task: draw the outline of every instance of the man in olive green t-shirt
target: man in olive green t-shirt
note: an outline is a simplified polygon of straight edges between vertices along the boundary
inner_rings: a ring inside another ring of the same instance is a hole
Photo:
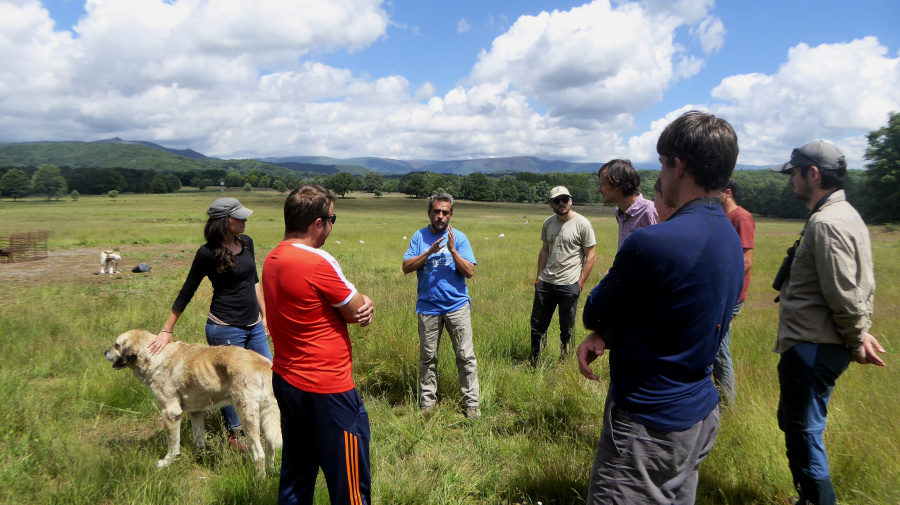
[[[595,259],[594,249],[596,242],[593,230],[588,220],[571,209],[572,197],[565,187],[560,186],[551,189],[549,202],[555,214],[544,221],[541,234],[542,246],[538,259],[538,274],[535,283],[535,293],[531,318],[531,362],[535,365],[546,342],[546,334],[555,309],[559,305],[560,338],[561,342],[560,359],[564,359],[568,352],[568,346],[575,324],[578,300],[583,286],[591,272]]]

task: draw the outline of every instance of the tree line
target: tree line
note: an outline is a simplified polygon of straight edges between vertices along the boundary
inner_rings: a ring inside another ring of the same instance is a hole
[[[571,192],[575,205],[605,205],[597,191],[597,173],[529,173],[485,174],[476,172],[465,175],[445,174],[421,171],[400,175],[384,175],[372,170],[359,177],[347,172],[328,175],[311,172],[295,172],[288,175],[276,175],[254,170],[247,174],[221,169],[159,173],[151,169],[107,168],[77,168],[43,165],[39,167],[0,167],[0,195],[18,200],[32,194],[43,194],[49,199],[83,194],[138,193],[170,193],[188,185],[200,189],[222,186],[250,191],[254,188],[270,188],[283,192],[305,183],[321,184],[342,197],[353,191],[365,191],[380,197],[385,192],[405,194],[414,198],[424,198],[438,191],[446,191],[458,199],[489,202],[544,203],[552,187],[564,186]],[[845,189],[848,199],[869,223],[900,223],[900,113],[890,113],[886,126],[868,134],[867,170],[849,170],[845,178]],[[750,212],[764,217],[804,218],[808,209],[795,198],[787,182],[788,177],[768,170],[738,170],[733,173],[738,185],[737,202]],[[658,170],[639,170],[642,194],[651,199]]]

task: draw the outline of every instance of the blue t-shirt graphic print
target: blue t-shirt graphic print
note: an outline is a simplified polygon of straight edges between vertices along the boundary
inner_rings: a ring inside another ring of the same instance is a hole
[[[432,315],[446,314],[457,310],[470,301],[464,277],[457,270],[451,254],[447,248],[445,239],[443,248],[427,258],[425,264],[416,272],[418,281],[416,311],[421,314]],[[436,234],[432,232],[430,226],[416,231],[404,256],[404,261],[422,254],[428,250],[434,242],[447,236],[447,232]],[[477,265],[472,248],[465,234],[454,227],[453,231],[456,249],[463,258]]]

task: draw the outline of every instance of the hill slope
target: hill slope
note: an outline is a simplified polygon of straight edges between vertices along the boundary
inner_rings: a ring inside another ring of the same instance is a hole
[[[175,154],[162,149],[131,142],[39,142],[35,143],[20,143],[0,145],[0,167],[37,167],[43,164],[51,164],[59,167],[86,168],[107,168],[118,167],[142,170],[154,170],[160,173],[175,172],[200,171],[212,169],[227,170],[233,169],[241,173],[248,173],[253,170],[274,175],[285,175],[293,172],[289,169],[273,165],[256,160],[223,160],[205,157],[198,159],[194,159]]]

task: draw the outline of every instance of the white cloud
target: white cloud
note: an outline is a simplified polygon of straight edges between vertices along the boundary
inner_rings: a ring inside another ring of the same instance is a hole
[[[773,75],[746,74],[727,77],[710,94],[720,102],[708,105],[711,111],[729,120],[738,131],[741,150],[740,164],[761,164],[783,158],[794,148],[816,139],[832,140],[845,151],[851,168],[862,168],[865,146],[864,135],[884,125],[889,111],[900,110],[900,58],[887,58],[887,49],[872,36],[844,43],[813,46],[799,44],[789,50],[787,59]]]
[[[720,19],[709,16],[707,16],[696,26],[691,28],[691,34],[696,36],[700,41],[704,52],[708,54],[719,50],[724,44],[724,40],[726,32],[724,25]]]
[[[68,139],[90,140],[110,136],[149,140],[223,157],[309,154],[340,156],[368,155],[444,159],[527,154],[552,158],[601,159],[626,152],[619,132],[634,127],[633,114],[658,99],[669,85],[696,73],[703,62],[673,42],[675,29],[707,19],[708,4],[687,1],[653,10],[631,2],[614,7],[602,0],[574,9],[518,18],[481,56],[465,83],[439,97],[430,82],[413,89],[403,75],[366,77],[315,61],[318,53],[333,50],[359,51],[385,37],[387,26],[401,26],[389,20],[380,0],[305,0],[289,3],[273,0],[255,2],[195,0],[125,2],[121,0],[87,0],[85,14],[71,32],[55,32],[48,12],[35,0],[20,0],[15,4],[0,0],[0,47],[15,58],[0,59],[0,87],[10,97],[0,110],[0,136],[9,140]],[[504,16],[489,20],[494,29],[509,26]],[[472,28],[464,18],[457,26],[462,31]],[[549,113],[536,112],[535,103]]]
[[[465,18],[462,18],[458,21],[457,26],[457,32],[461,34],[464,33],[468,32],[470,30],[471,26],[467,21]]]
[[[865,133],[884,124],[888,110],[900,110],[900,62],[873,38],[815,47],[799,45],[790,50],[781,68],[773,74],[744,74],[727,77],[711,91],[710,102],[681,106],[651,124],[649,131],[626,138],[622,134],[635,129],[635,115],[661,100],[669,88],[703,70],[706,55],[721,49],[726,31],[721,21],[711,16],[712,0],[647,0],[642,3],[596,1],[573,9],[520,17],[509,24],[505,18],[490,19],[492,29],[505,28],[457,86],[439,95],[434,84],[397,75],[368,75],[322,63],[318,56],[329,51],[361,51],[385,38],[388,27],[416,31],[389,19],[381,0],[216,1],[206,0],[89,0],[75,33],[54,30],[50,15],[37,0],[0,0],[0,132],[2,140],[91,140],[113,136],[191,148],[216,157],[315,155],[446,159],[523,155],[594,162],[622,156],[653,167],[658,133],[680,113],[696,107],[727,118],[740,133],[741,163],[760,164],[782,160],[792,148],[817,138],[833,139],[853,161],[862,157]],[[460,19],[457,31],[471,30],[468,20]]]
[[[681,9],[675,13],[670,9],[648,9],[637,3],[623,3],[614,7],[606,0],[596,1],[564,12],[556,11],[518,18],[508,32],[496,38],[490,50],[482,51],[470,77],[475,82],[505,82],[546,106],[550,115],[583,124],[587,119],[602,124],[624,114],[632,114],[662,99],[664,91],[679,80],[689,78],[700,70],[702,62],[674,42],[674,31],[685,23],[684,10],[702,22],[695,35],[709,42],[703,42],[704,49],[721,46],[722,23],[706,15],[701,2],[699,12],[696,2],[680,2]]]

